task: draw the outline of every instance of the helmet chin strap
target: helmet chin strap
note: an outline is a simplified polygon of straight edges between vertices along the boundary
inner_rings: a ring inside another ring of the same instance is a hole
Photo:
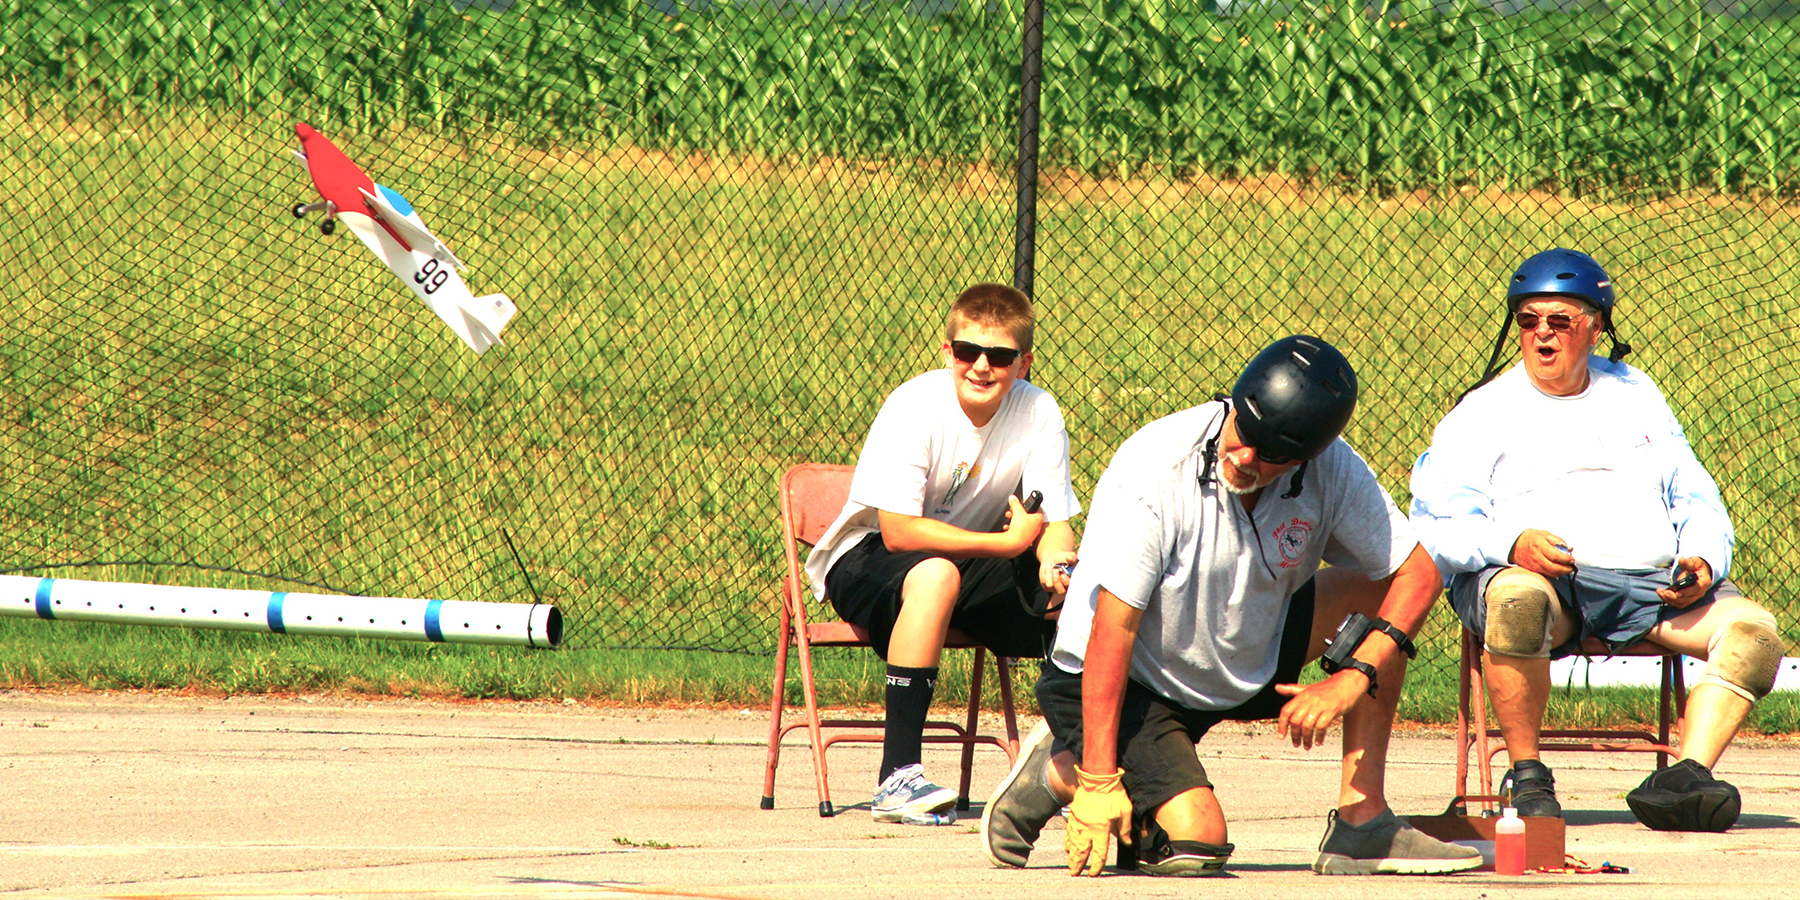
[[[1281,499],[1292,499],[1296,497],[1303,491],[1304,479],[1310,460],[1301,462],[1290,482],[1290,487],[1288,491],[1281,495]]]
[[[1207,442],[1203,452],[1203,467],[1198,477],[1198,484],[1203,485],[1216,484],[1219,480],[1217,475],[1218,445],[1223,432],[1223,424],[1219,432],[1212,436]],[[1306,470],[1310,461],[1303,461],[1296,470],[1288,491],[1281,495],[1281,499],[1292,499],[1298,496],[1303,489]],[[1230,399],[1222,394],[1216,394],[1214,400],[1223,403],[1228,416],[1232,408]]]
[[[1218,445],[1224,429],[1222,422],[1219,432],[1215,433],[1206,443],[1203,453],[1203,467],[1198,477],[1198,483],[1203,486],[1218,483],[1217,471],[1218,455]],[[1224,403],[1226,415],[1229,416],[1232,407],[1229,398],[1223,394],[1215,394],[1214,401]]]
[[[1609,362],[1617,363],[1630,353],[1632,349],[1630,345],[1619,338],[1611,320],[1610,310],[1603,315],[1604,331],[1612,341],[1612,345],[1608,355]]]

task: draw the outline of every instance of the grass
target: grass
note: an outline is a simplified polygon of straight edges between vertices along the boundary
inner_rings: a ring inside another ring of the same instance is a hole
[[[219,635],[155,638],[90,665],[58,648],[75,629],[29,622],[4,659],[9,683],[261,690],[419,691],[457,696],[603,696],[633,702],[756,703],[766,675],[779,558],[776,475],[797,460],[852,462],[878,401],[901,380],[932,365],[943,302],[971,280],[1011,277],[1011,176],[979,167],[660,155],[625,146],[540,147],[395,130],[331,135],[381,182],[399,187],[466,262],[476,291],[504,290],[521,304],[504,346],[477,360],[343,233],[329,240],[285,211],[311,191],[286,154],[291,121],[191,113],[127,120],[24,111],[18,95],[0,86],[0,369],[0,568],[79,577],[253,588],[309,582],[358,593],[488,600],[525,600],[531,593],[503,538],[510,532],[537,591],[566,610],[574,653],[540,657],[466,648],[282,643]],[[1800,242],[1800,222],[1789,208],[1698,196],[1625,208],[1541,195],[1456,190],[1398,197],[1301,189],[1284,182],[1104,181],[1050,172],[1040,208],[1038,381],[1059,396],[1074,439],[1074,483],[1085,498],[1116,444],[1146,421],[1212,396],[1256,347],[1291,331],[1317,333],[1343,346],[1359,371],[1363,394],[1348,436],[1403,506],[1408,469],[1440,415],[1485,359],[1504,275],[1529,252],[1559,243],[1593,249],[1615,272],[1632,360],[1657,376],[1730,505],[1740,534],[1734,579],[1776,609],[1792,647],[1800,634],[1792,560],[1800,557],[1800,424],[1796,420],[1800,278],[1786,249]],[[826,678],[845,702],[871,702],[878,677],[858,659]],[[626,653],[630,647],[713,648],[730,654]],[[1450,679],[1453,667],[1439,651],[1417,676]],[[1408,715],[1441,720],[1442,703]]]

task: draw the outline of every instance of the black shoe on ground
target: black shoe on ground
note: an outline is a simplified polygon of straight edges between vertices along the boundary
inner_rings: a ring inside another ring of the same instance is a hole
[[[1219,874],[1234,851],[1234,845],[1229,843],[1219,845],[1196,841],[1170,840],[1164,833],[1157,845],[1141,848],[1136,870],[1146,875],[1189,877],[1209,876]]]
[[[1735,787],[1714,777],[1709,769],[1695,761],[1685,759],[1653,773],[1639,786],[1626,795],[1628,805],[1638,820],[1652,830],[1724,832],[1735,823],[1741,811],[1741,796]]]
[[[1500,793],[1509,798],[1508,804],[1516,809],[1520,817],[1561,817],[1562,809],[1555,793],[1555,782],[1551,769],[1539,760],[1526,759],[1515,762],[1504,778]]]

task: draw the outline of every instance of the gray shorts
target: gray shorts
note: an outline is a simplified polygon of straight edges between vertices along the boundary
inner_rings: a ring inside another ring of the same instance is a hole
[[[1665,604],[1654,591],[1668,585],[1669,569],[1618,570],[1584,566],[1571,575],[1550,579],[1564,610],[1574,617],[1578,625],[1573,639],[1551,650],[1554,659],[1577,654],[1584,639],[1595,636],[1613,652],[1638,643],[1657,624],[1708,604],[1720,597],[1742,597],[1741,592],[1727,579],[1716,580],[1704,596],[1684,609]],[[1484,634],[1486,613],[1485,592],[1492,578],[1509,567],[1491,566],[1475,573],[1459,573],[1453,578],[1449,591],[1451,605],[1466,628],[1478,635]]]

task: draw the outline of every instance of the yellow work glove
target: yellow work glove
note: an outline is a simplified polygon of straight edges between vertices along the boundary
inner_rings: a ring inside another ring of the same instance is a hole
[[[1065,845],[1071,876],[1080,875],[1085,867],[1089,876],[1099,876],[1105,867],[1111,836],[1116,834],[1122,843],[1130,844],[1131,801],[1122,785],[1123,770],[1107,775],[1091,774],[1076,766],[1078,781],[1074,799],[1069,806],[1069,816],[1065,832]]]

